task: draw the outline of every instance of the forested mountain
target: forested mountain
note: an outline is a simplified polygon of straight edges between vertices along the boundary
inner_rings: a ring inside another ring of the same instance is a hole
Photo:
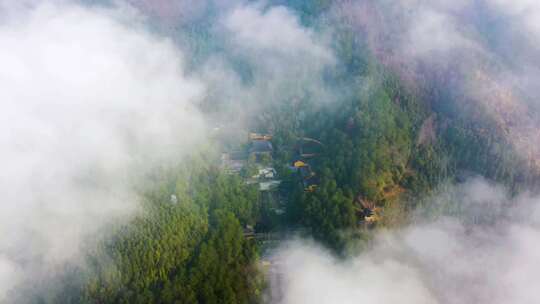
[[[77,303],[253,303],[261,294],[262,282],[254,263],[257,257],[255,244],[244,237],[244,226],[255,224],[260,218],[259,191],[253,186],[246,185],[238,176],[225,175],[210,159],[192,159],[189,165],[156,173],[147,180],[152,184],[149,191],[142,194],[144,198],[142,214],[134,218],[129,225],[114,226],[109,233],[110,237],[102,240],[99,246],[89,251],[86,258],[88,266],[82,269],[73,269],[56,279],[65,287],[57,293],[50,290],[34,296],[31,289],[21,300],[30,302]]]
[[[145,177],[145,185],[137,191],[142,203],[139,211],[129,221],[109,224],[97,242],[98,246],[85,251],[82,265],[71,265],[51,281],[36,286],[23,283],[16,301],[27,303],[262,303],[266,289],[264,261],[266,244],[258,238],[293,230],[302,236],[315,239],[338,255],[346,253],[351,244],[364,244],[378,229],[402,226],[408,222],[411,214],[425,207],[427,197],[442,184],[459,182],[468,176],[478,176],[506,185],[514,196],[538,182],[538,174],[504,134],[505,127],[494,117],[485,115],[481,105],[470,105],[470,109],[463,110],[463,102],[454,102],[466,98],[440,86],[446,79],[432,79],[430,83],[416,85],[368,44],[369,33],[360,33],[332,1],[276,0],[266,4],[252,3],[263,12],[278,7],[295,18],[295,22],[314,37],[325,41],[333,55],[332,63],[305,73],[320,72],[320,77],[303,79],[287,78],[274,86],[265,78],[259,83],[259,73],[266,75],[272,73],[253,62],[266,59],[248,57],[228,45],[229,41],[215,32],[221,21],[219,1],[211,1],[198,18],[174,26],[158,24],[156,30],[170,36],[185,49],[188,74],[194,77],[208,74],[200,65],[214,60],[221,53],[237,77],[234,88],[225,90],[221,87],[231,75],[217,75],[212,89],[198,105],[209,121],[215,122],[215,129],[208,139],[210,143],[171,167],[156,169]],[[242,99],[235,105],[225,100],[249,96],[260,102],[255,106]],[[269,67],[282,55],[271,53]],[[316,90],[303,83],[316,81]],[[263,95],[272,91],[283,90],[273,96]],[[231,168],[242,161],[242,169]],[[305,141],[313,143],[310,153]],[[309,170],[307,177],[303,176],[302,170]],[[241,118],[242,126],[233,125]]]

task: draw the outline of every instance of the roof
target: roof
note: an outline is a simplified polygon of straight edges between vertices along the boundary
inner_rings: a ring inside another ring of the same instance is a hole
[[[245,158],[239,157],[235,155],[236,151],[231,153],[223,153],[221,159],[221,163],[222,167],[228,171],[238,173],[244,166],[246,162]]]
[[[281,183],[281,181],[270,181],[266,182],[261,182],[259,185],[260,192],[261,191],[269,191],[274,189],[278,187]]]
[[[300,160],[298,160],[294,162],[293,165],[294,167],[298,168],[303,167],[308,165],[304,162]]]
[[[266,134],[253,133],[249,133],[249,139],[252,140],[270,140],[272,139],[272,135]]]
[[[251,146],[249,150],[250,153],[268,153],[273,151],[273,147],[271,143],[271,142],[264,140],[253,140]]]
[[[266,167],[268,168],[260,168],[258,169],[258,173],[253,176],[252,178],[259,179],[272,179],[276,177],[277,175],[277,173],[275,169],[271,167]]]

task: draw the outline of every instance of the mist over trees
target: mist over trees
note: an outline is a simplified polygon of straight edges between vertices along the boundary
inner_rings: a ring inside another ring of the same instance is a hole
[[[481,293],[464,289],[462,297],[451,297],[441,290],[447,280],[461,286],[468,280],[485,280],[482,267],[474,268],[475,274],[452,270],[438,259],[454,258],[453,248],[470,260],[494,250],[500,253],[486,260],[491,267],[507,257],[532,261],[531,257],[511,254],[500,248],[513,241],[524,249],[537,233],[535,216],[507,210],[535,206],[539,174],[537,163],[538,104],[530,84],[516,82],[524,78],[535,81],[536,63],[527,72],[514,68],[526,62],[527,54],[516,56],[496,36],[499,31],[506,37],[523,27],[535,38],[537,29],[527,17],[523,25],[514,20],[515,10],[496,18],[509,5],[475,0],[474,4],[418,1],[308,1],[304,0],[244,1],[73,1],[59,2],[31,1],[16,5],[0,0],[0,43],[10,47],[0,50],[0,82],[6,85],[1,140],[8,149],[1,153],[5,173],[0,179],[0,190],[8,202],[0,210],[0,231],[13,232],[0,247],[0,303],[310,303],[333,303],[334,298],[305,294],[304,287],[324,290],[323,283],[346,304],[373,300],[373,294],[385,293],[382,304],[402,298],[391,278],[396,273],[411,292],[409,303],[457,303],[474,299],[487,304],[489,292],[503,285],[489,281]],[[428,243],[439,236],[457,247],[431,248]],[[508,273],[498,269],[485,273],[499,275],[507,285],[516,282]],[[507,20],[513,30],[489,29],[489,25]],[[268,152],[253,153],[254,141],[267,143]],[[312,268],[330,279],[310,282]],[[536,45],[538,41],[518,36],[515,43]],[[231,169],[226,160],[242,164],[242,169]],[[518,294],[510,293],[515,303],[526,303]],[[271,276],[277,274],[283,285],[275,286]],[[293,236],[312,240],[286,243]],[[272,249],[283,241],[285,246],[274,255]],[[441,277],[432,277],[433,268],[441,270]],[[424,285],[423,280],[434,280],[433,286]],[[518,239],[524,230],[527,242]]]

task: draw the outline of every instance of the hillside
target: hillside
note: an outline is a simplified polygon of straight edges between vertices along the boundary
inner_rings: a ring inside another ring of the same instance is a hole
[[[446,230],[428,226],[445,217],[461,235],[454,252],[467,252],[467,238],[480,230],[480,247],[492,242],[481,237],[506,228],[497,221],[520,222],[540,184],[539,116],[532,91],[517,81],[504,81],[518,71],[493,39],[486,16],[439,41],[431,31],[446,19],[439,16],[448,7],[426,4],[416,11],[400,0],[395,7],[378,1],[339,1],[275,0],[235,2],[212,1],[179,7],[162,0],[157,6],[148,1],[127,1],[126,7],[85,1],[72,7],[45,6],[37,11],[35,37],[41,37],[37,23],[44,17],[51,36],[59,30],[54,20],[66,20],[66,26],[80,15],[92,25],[80,30],[105,46],[103,52],[129,54],[118,66],[98,55],[86,63],[78,56],[67,57],[84,64],[82,80],[73,80],[62,72],[52,78],[63,79],[57,86],[43,86],[36,95],[52,96],[20,113],[42,123],[31,129],[14,127],[10,158],[25,152],[17,164],[34,164],[27,171],[14,167],[10,172],[23,172],[17,181],[28,181],[30,194],[27,205],[38,211],[5,228],[19,232],[0,249],[0,267],[5,256],[18,278],[0,290],[0,303],[292,303],[296,297],[286,298],[282,267],[298,256],[279,256],[299,241],[325,253],[311,259],[322,259],[320,268],[335,276],[331,265],[341,267],[352,256],[373,255],[376,259],[413,260],[400,275],[430,259],[445,244],[417,253],[414,249],[427,241],[413,232],[419,222],[436,232],[425,238],[434,242]],[[124,208],[115,201],[129,201],[129,212],[106,218],[107,206],[117,211]],[[67,197],[59,211],[47,209],[52,201]],[[16,86],[12,97],[37,98]],[[80,32],[59,34],[63,46]],[[30,60],[31,72],[50,66]],[[351,269],[363,265],[377,278],[377,267],[351,263]],[[470,18],[450,9],[447,19]],[[100,41],[101,34],[114,27],[115,36]],[[104,68],[97,73],[83,74],[94,64]],[[472,185],[481,189],[471,194],[460,188]],[[465,277],[476,284],[492,286],[476,277]],[[51,223],[41,225],[41,218],[51,215]],[[25,187],[12,188],[15,199]],[[91,229],[82,229],[76,222],[90,223]],[[416,25],[416,20],[431,20],[427,26]],[[59,230],[72,232],[73,243]],[[121,93],[105,94],[115,85]],[[56,156],[54,162],[34,155]],[[433,12],[437,18],[416,18]],[[47,70],[37,77],[47,79],[51,73]],[[81,118],[91,108],[92,119]],[[125,23],[133,18],[133,32]],[[27,133],[38,134],[25,142]],[[94,98],[102,103],[93,109]],[[24,222],[39,223],[29,227]]]

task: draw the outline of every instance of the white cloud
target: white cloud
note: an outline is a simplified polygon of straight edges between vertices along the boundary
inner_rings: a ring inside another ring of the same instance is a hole
[[[323,79],[324,71],[336,63],[332,49],[326,36],[301,25],[296,15],[283,6],[272,6],[266,7],[260,3],[245,5],[233,5],[216,17],[214,25],[211,29],[213,43],[219,44],[219,51],[213,52],[203,64],[195,68],[196,72],[208,85],[208,93],[207,98],[223,105],[221,114],[228,111],[234,124],[248,124],[255,118],[263,116],[268,106],[290,106],[297,102],[308,98],[314,105],[334,101],[335,94],[325,83]],[[225,119],[229,124],[231,118]]]
[[[404,264],[392,260],[376,261],[369,257],[357,258],[342,262],[332,257],[319,248],[311,245],[301,244],[292,244],[278,257],[283,263],[279,268],[283,275],[280,282],[283,289],[274,297],[281,298],[277,303],[290,304],[302,304],[306,303],[317,304],[329,304],[340,303],[344,304],[361,303],[389,303],[420,304],[435,303],[427,288],[423,284],[416,270]]]
[[[368,249],[344,260],[333,257],[324,250],[309,243],[295,241],[282,248],[275,257],[275,270],[280,273],[279,280],[274,279],[274,303],[290,304],[314,303],[321,304],[346,303],[440,303],[459,304],[464,303],[495,304],[511,303],[520,304],[538,303],[540,299],[537,289],[537,278],[540,271],[540,219],[538,215],[540,198],[526,195],[509,201],[505,193],[501,193],[499,187],[487,184],[479,179],[451,190],[457,195],[452,204],[470,207],[479,203],[478,197],[492,205],[504,206],[496,216],[497,225],[465,224],[456,217],[444,217],[414,225],[399,231],[379,232]],[[515,210],[509,206],[520,206]],[[486,190],[492,190],[486,197]]]
[[[245,49],[249,49],[253,51],[265,51],[268,53],[278,53],[293,58],[300,56],[306,56],[326,62],[330,61],[333,59],[330,51],[318,43],[315,39],[315,34],[310,30],[301,26],[296,16],[284,7],[273,7],[265,11],[255,6],[237,6],[229,15],[225,17],[223,23],[226,29],[233,33],[232,38],[235,44],[239,45]]]
[[[204,134],[204,122],[194,105],[203,93],[202,83],[184,76],[182,56],[168,40],[157,37],[145,30],[140,17],[126,7],[108,9],[83,7],[73,4],[37,3],[33,6],[15,8],[3,2],[1,13],[11,17],[0,23],[0,140],[0,168],[0,192],[2,199],[0,206],[0,300],[17,282],[75,257],[84,238],[113,219],[131,214],[138,208],[133,188],[137,177],[154,162],[162,162],[179,158],[199,142]]]
[[[252,70],[253,81],[249,85],[244,87],[244,96],[239,99],[248,100],[251,105],[288,102],[294,99],[303,98],[306,94],[310,95],[314,102],[330,101],[330,93],[324,84],[323,77],[324,69],[336,64],[334,55],[325,36],[302,26],[296,16],[284,7],[278,6],[265,9],[260,5],[245,5],[235,7],[222,17],[220,23],[223,27],[218,30],[225,41],[226,52],[234,57],[241,58]]]
[[[524,25],[524,29],[537,40],[536,43],[540,43],[540,2],[533,0],[493,0],[491,4],[503,14],[511,16],[515,23],[520,23]]]
[[[409,30],[406,34],[408,38],[402,46],[407,51],[407,55],[416,58],[423,56],[428,56],[432,53],[443,53],[465,48],[472,49],[476,48],[475,43],[461,34],[458,30],[454,22],[450,16],[432,9],[419,9],[416,13]]]

